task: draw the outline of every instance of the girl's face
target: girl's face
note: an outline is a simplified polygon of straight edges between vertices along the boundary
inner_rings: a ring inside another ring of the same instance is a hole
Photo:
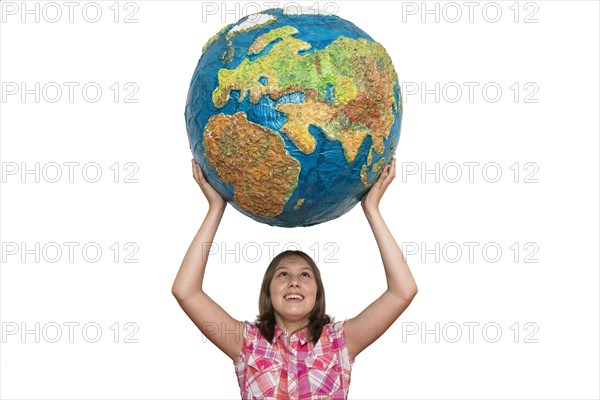
[[[275,311],[276,324],[290,332],[305,326],[309,323],[309,316],[316,303],[317,287],[313,271],[307,262],[301,257],[285,257],[279,262],[270,285],[271,302]],[[293,324],[295,329],[291,329],[291,324]]]

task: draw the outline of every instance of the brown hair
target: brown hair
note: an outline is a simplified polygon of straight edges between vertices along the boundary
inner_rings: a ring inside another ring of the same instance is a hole
[[[324,288],[318,267],[309,255],[299,250],[287,250],[277,255],[271,262],[265,272],[262,283],[259,298],[259,314],[256,321],[257,327],[265,338],[270,342],[273,340],[275,329],[275,312],[272,304],[270,292],[270,285],[275,273],[277,267],[282,259],[292,257],[302,257],[308,264],[312,270],[317,287],[316,301],[314,307],[309,316],[308,335],[308,339],[316,344],[320,337],[324,325],[331,322],[331,318],[325,313],[325,297]]]

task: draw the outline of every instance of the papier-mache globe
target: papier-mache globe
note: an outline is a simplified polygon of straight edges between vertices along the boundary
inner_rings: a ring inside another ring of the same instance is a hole
[[[362,198],[394,155],[400,135],[402,103],[398,78],[391,60],[384,47],[352,23],[334,15],[319,14],[313,10],[299,11],[296,6],[289,9],[272,9],[245,17],[236,23],[226,26],[206,43],[192,78],[186,103],[185,114],[190,149],[209,183],[237,210],[259,222],[282,227],[310,226],[340,217],[354,207]]]

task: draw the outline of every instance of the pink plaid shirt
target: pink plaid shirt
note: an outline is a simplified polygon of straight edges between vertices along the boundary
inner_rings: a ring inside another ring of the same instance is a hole
[[[255,324],[244,321],[244,340],[239,358],[235,366],[242,399],[289,399],[293,400],[308,399],[346,399],[349,387],[352,364],[346,347],[344,331],[345,320],[325,325],[320,338],[316,345],[306,337],[307,328],[297,331],[288,338],[284,330],[276,326],[273,341],[270,343],[264,338]]]

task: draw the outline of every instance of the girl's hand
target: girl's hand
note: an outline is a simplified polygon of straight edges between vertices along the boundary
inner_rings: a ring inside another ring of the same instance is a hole
[[[367,194],[362,198],[361,205],[364,211],[377,211],[379,208],[379,203],[389,185],[394,179],[396,175],[396,160],[394,157],[391,163],[387,164],[376,182],[372,186]]]
[[[215,190],[205,178],[200,167],[193,158],[192,161],[193,176],[196,181],[200,187],[209,204],[209,208],[216,208],[223,209],[226,207],[227,203],[223,197]]]

